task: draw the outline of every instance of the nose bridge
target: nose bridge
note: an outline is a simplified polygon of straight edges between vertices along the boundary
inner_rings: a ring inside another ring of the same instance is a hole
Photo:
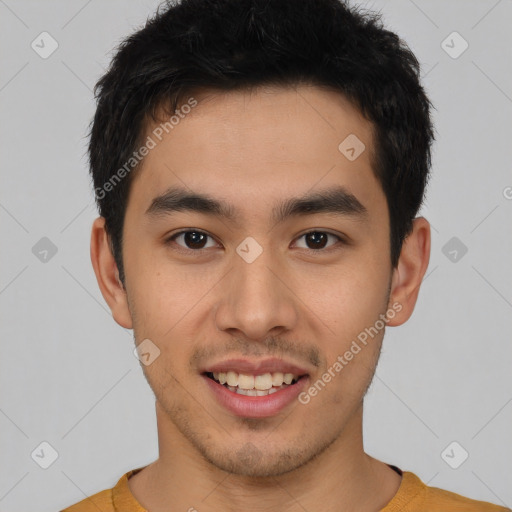
[[[222,330],[231,329],[236,329],[243,332],[246,336],[252,339],[261,339],[268,335],[269,331],[277,328],[291,329],[297,320],[296,308],[291,293],[278,277],[280,265],[270,250],[262,247],[253,239],[245,239],[238,247],[233,259],[233,269],[228,275],[227,290],[223,293],[216,311],[216,317],[217,327]]]

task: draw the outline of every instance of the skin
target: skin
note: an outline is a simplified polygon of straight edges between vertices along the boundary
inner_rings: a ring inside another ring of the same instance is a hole
[[[155,394],[160,458],[130,479],[129,487],[138,501],[153,512],[196,509],[202,511],[378,511],[391,500],[399,488],[401,477],[385,464],[364,453],[362,435],[362,402],[377,365],[384,329],[379,332],[306,406],[295,401],[274,417],[258,419],[239,418],[222,407],[211,394],[199,372],[200,366],[237,356],[257,360],[276,355],[308,369],[310,383],[316,382],[366,327],[372,326],[395,302],[402,306],[387,326],[403,325],[413,312],[430,254],[430,224],[419,217],[403,246],[398,266],[393,269],[390,261],[389,220],[385,195],[371,168],[372,126],[340,93],[302,84],[295,89],[262,87],[252,91],[194,93],[199,104],[147,155],[132,184],[125,217],[123,255],[127,288],[121,285],[101,216],[92,224],[91,257],[99,286],[117,324],[133,330],[137,344],[148,337],[160,349],[160,356],[142,369]],[[271,210],[278,201],[341,184],[368,209],[365,217],[321,213],[291,217],[278,224],[271,222]],[[236,222],[201,213],[184,211],[154,218],[144,214],[154,198],[176,184],[230,203],[237,213]],[[189,227],[211,235],[202,255],[187,247],[183,236],[166,245],[169,236]],[[355,161],[349,161],[337,147],[350,134],[356,134],[367,148]],[[250,235],[264,250],[250,265],[237,254],[236,247]],[[346,244],[330,236],[321,250],[301,235],[316,230],[345,237]]]

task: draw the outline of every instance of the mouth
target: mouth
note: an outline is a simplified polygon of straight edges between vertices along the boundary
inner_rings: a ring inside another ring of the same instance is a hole
[[[228,371],[229,372],[204,372],[202,375],[208,391],[219,405],[226,411],[236,416],[246,418],[269,418],[277,415],[286,408],[292,405],[308,384],[309,375],[285,374],[278,372],[255,375],[240,374]]]
[[[205,372],[204,375],[233,393],[250,397],[262,397],[270,395],[295,385],[302,379],[306,378],[307,374],[302,375],[289,373],[278,372],[266,373],[258,375],[251,375],[239,373],[231,370],[226,372]]]

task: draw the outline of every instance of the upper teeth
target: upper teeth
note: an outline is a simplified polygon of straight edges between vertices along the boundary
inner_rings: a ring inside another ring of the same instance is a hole
[[[282,374],[282,372],[268,373],[256,376],[241,374],[231,371],[227,372],[214,372],[213,374],[214,378],[222,384],[226,383],[230,386],[237,386],[240,388],[250,390],[250,389],[263,390],[271,389],[273,386],[278,387],[284,384],[291,384],[293,380],[297,380],[300,376],[289,373]]]

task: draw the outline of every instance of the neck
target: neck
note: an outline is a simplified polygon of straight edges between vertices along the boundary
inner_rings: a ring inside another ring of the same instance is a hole
[[[229,473],[218,468],[203,458],[182,435],[157,404],[157,415],[159,446],[159,459],[129,479],[130,490],[140,504],[152,512],[179,510],[211,512],[220,510],[230,512],[242,510],[250,512],[277,511],[294,512],[305,511],[340,512],[352,510],[377,511],[384,507],[396,493],[402,478],[387,465],[369,456],[364,452],[362,436],[362,404],[335,441],[316,457],[301,467],[282,475],[269,477],[252,477]]]

